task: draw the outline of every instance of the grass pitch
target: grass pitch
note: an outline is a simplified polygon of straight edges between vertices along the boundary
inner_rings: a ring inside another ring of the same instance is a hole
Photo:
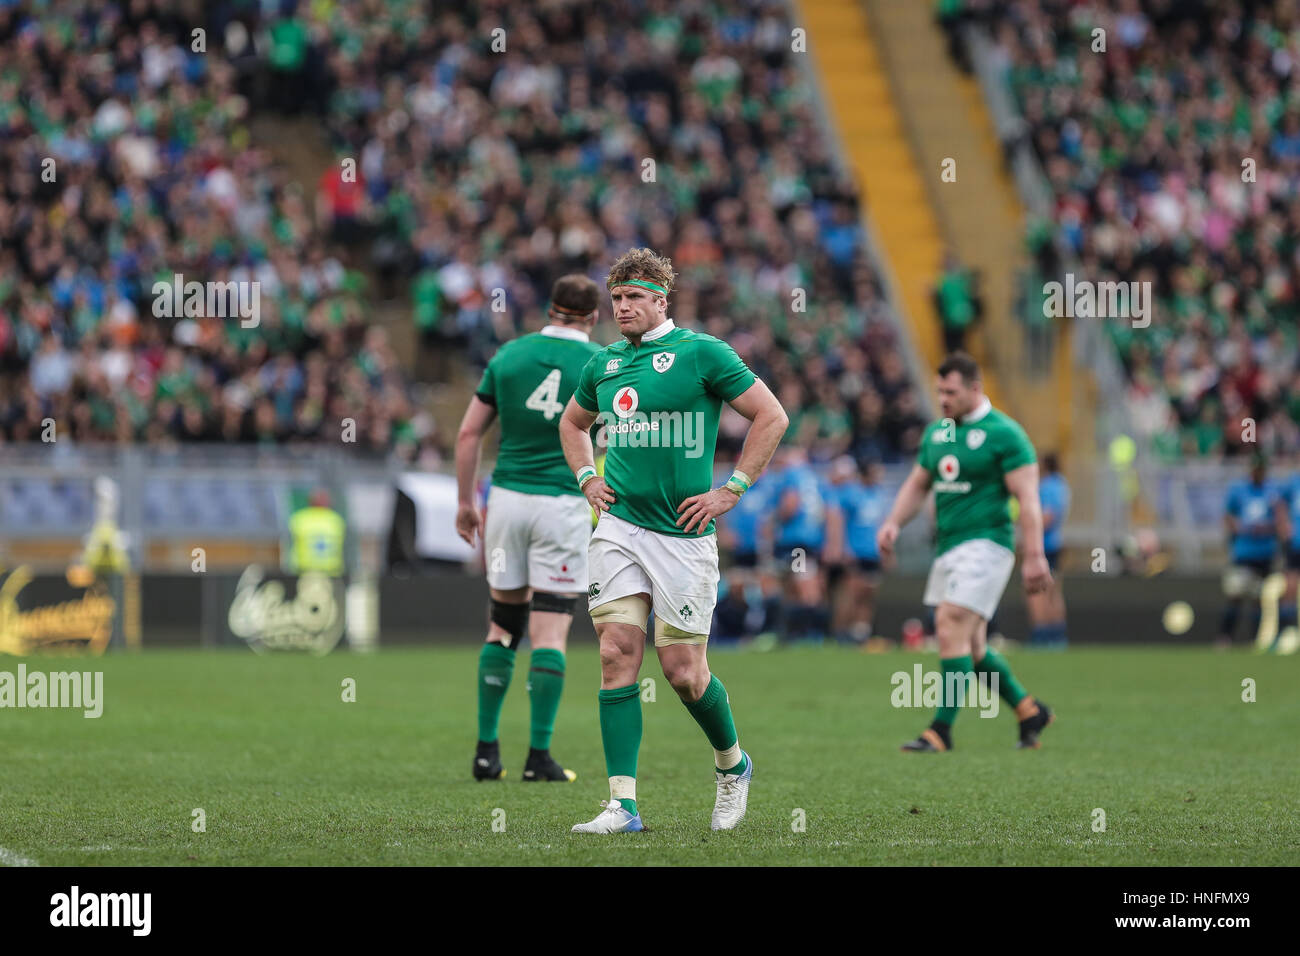
[[[729,690],[743,745],[756,760],[748,817],[734,833],[709,831],[714,788],[710,747],[647,653],[641,676],[657,678],[656,702],[645,704],[638,795],[647,833],[602,837],[569,834],[571,824],[594,818],[607,791],[597,716],[598,663],[594,645],[572,647],[553,753],[580,776],[574,784],[524,785],[519,778],[527,748],[526,649],[521,652],[502,722],[503,782],[475,783],[469,775],[475,732],[476,647],[382,651],[368,658],[341,653],[320,659],[232,652],[150,652],[91,660],[27,659],[28,670],[103,669],[105,705],[99,720],[71,710],[0,709],[0,861],[57,865],[512,864],[577,865],[1294,864],[1300,856],[1300,659],[1190,650],[1072,650],[1065,654],[1010,654],[1017,676],[1059,713],[1039,752],[1014,750],[1015,721],[1007,707],[993,720],[966,709],[955,726],[956,750],[946,755],[901,755],[897,746],[929,723],[931,711],[891,707],[891,673],[938,668],[932,654],[865,655],[833,648],[713,654],[712,665]],[[356,703],[342,702],[344,678],[356,680]],[[1242,702],[1244,677],[1256,681],[1256,702]],[[195,809],[203,809],[206,832],[194,832]],[[1105,832],[1094,831],[1097,808],[1105,811]],[[16,673],[18,660],[4,657],[0,669]]]

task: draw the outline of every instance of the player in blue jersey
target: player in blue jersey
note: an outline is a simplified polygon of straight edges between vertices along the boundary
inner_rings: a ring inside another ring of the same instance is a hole
[[[716,525],[720,550],[727,556],[727,570],[715,615],[715,637],[722,643],[756,635],[766,629],[768,604],[763,598],[764,583],[770,578],[771,528],[768,519],[771,507],[773,485],[766,482],[753,486]],[[723,481],[734,470],[729,467],[718,473]],[[774,595],[776,610],[780,607],[779,593]]]
[[[1297,592],[1300,581],[1300,472],[1296,472],[1280,489],[1279,509],[1286,547],[1285,568],[1285,586],[1280,603],[1278,627],[1274,643],[1288,627],[1297,627]]]
[[[1030,643],[1040,647],[1064,647],[1067,641],[1066,616],[1061,577],[1057,573],[1060,555],[1063,545],[1063,528],[1070,505],[1070,490],[1055,454],[1050,453],[1042,455],[1039,497],[1043,520],[1043,548],[1049,567],[1053,573],[1051,586],[1044,591],[1027,595],[1027,607],[1031,624]]]
[[[881,559],[876,540],[877,527],[888,512],[890,501],[880,486],[880,465],[873,463],[860,470],[853,457],[843,456],[831,465],[826,557],[835,587],[832,623],[834,631],[845,641],[863,645],[872,635],[875,597],[879,581]]]
[[[775,506],[773,539],[774,545],[773,556],[778,566],[789,570],[788,590],[789,596],[785,618],[785,633],[788,638],[818,641],[827,635],[831,623],[826,601],[825,571],[822,562],[822,553],[825,543],[827,486],[809,462],[803,449],[791,445],[782,454],[782,466],[772,481]]]
[[[1249,478],[1235,480],[1228,488],[1225,505],[1225,525],[1230,547],[1229,565],[1223,576],[1223,588],[1226,600],[1215,645],[1221,648],[1230,647],[1234,639],[1242,602],[1248,599],[1252,602],[1251,634],[1257,633],[1260,617],[1259,596],[1263,581],[1270,573],[1278,551],[1281,497],[1277,488],[1268,478],[1266,460],[1258,455],[1252,460]]]
[[[766,555],[768,550],[765,546],[765,519],[772,505],[772,486],[766,482],[750,489],[727,514],[725,520],[717,525],[720,547],[730,556],[730,566],[747,570],[744,577],[748,579],[760,563],[760,557]],[[731,474],[731,469],[726,469],[723,478]]]

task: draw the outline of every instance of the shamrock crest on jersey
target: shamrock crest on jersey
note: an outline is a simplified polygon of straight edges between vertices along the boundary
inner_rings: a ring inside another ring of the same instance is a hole
[[[661,373],[666,372],[673,364],[675,357],[675,353],[669,352],[662,352],[655,354],[652,360],[652,365],[655,371]]]

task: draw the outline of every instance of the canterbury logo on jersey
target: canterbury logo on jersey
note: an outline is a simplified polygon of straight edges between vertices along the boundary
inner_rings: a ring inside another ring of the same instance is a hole
[[[605,368],[605,373],[608,374],[616,372],[619,370],[621,359],[616,358],[608,361]]]

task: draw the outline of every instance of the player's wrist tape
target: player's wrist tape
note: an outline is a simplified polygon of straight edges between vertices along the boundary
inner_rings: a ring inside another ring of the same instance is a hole
[[[597,477],[597,470],[592,466],[585,466],[576,473],[576,479],[580,490],[584,489],[585,485],[588,481]]]
[[[743,495],[750,488],[752,483],[747,475],[739,470],[735,470],[724,486],[739,496]]]

